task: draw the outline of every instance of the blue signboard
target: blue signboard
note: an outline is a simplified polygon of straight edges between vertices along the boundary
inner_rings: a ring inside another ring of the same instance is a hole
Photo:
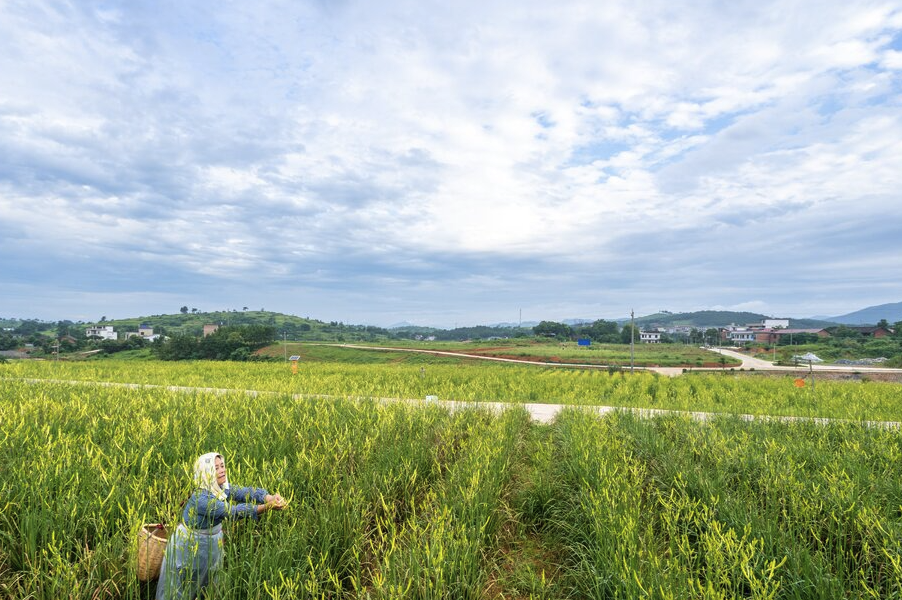
[[[590,346],[592,340],[588,339],[578,339],[578,345],[581,346]]]

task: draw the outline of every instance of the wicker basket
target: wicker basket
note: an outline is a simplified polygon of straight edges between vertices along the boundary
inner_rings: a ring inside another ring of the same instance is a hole
[[[150,581],[158,578],[168,539],[167,529],[161,524],[145,524],[138,532],[137,573],[139,581]]]

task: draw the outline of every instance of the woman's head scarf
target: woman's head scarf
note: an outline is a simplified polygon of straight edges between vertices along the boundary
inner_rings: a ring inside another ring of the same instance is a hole
[[[228,489],[229,485],[227,480],[221,487],[216,478],[215,459],[218,457],[224,461],[220,454],[213,452],[202,455],[198,458],[194,465],[194,482],[196,487],[211,492],[218,500],[225,501],[226,499],[225,489]]]

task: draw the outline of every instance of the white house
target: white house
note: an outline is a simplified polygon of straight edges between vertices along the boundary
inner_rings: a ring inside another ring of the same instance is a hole
[[[87,338],[98,337],[104,340],[117,340],[117,335],[113,326],[94,326],[86,329],[85,334]]]
[[[145,340],[149,342],[154,341],[160,337],[160,334],[154,334],[152,327],[145,324],[139,325],[138,332],[129,332],[125,334],[127,339],[132,337],[139,336]]]
[[[754,330],[742,329],[735,329],[727,332],[727,338],[735,344],[741,344],[749,342],[756,342],[756,333]]]
[[[660,343],[661,333],[657,331],[640,331],[640,342],[645,343],[655,344]]]

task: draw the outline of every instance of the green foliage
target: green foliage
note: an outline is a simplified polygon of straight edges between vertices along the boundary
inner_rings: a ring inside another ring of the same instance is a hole
[[[618,333],[619,328],[616,322],[599,319],[590,324],[580,326],[575,329],[575,335],[579,338],[586,338],[599,343],[619,343],[621,339]]]
[[[289,508],[256,521],[228,523],[225,560],[216,597],[230,599],[315,598],[479,598],[488,574],[483,557],[493,548],[502,521],[500,509],[511,479],[510,469],[529,419],[524,411],[510,411],[499,419],[475,409],[455,411],[373,402],[296,402],[286,397],[250,399],[245,396],[184,395],[162,390],[116,390],[100,387],[88,397],[78,388],[53,383],[41,388],[20,381],[0,389],[0,419],[12,434],[0,439],[0,488],[5,509],[0,513],[0,596],[37,599],[141,598],[147,594],[136,582],[133,539],[141,524],[163,522],[171,529],[179,519],[180,505],[191,485],[190,466],[197,455],[214,449],[225,454],[232,483],[260,486],[289,498]]]
[[[142,523],[175,524],[191,483],[188,469],[197,455],[214,449],[225,454],[232,484],[259,485],[290,499],[289,509],[254,522],[228,523],[221,587],[212,595],[222,599],[325,598],[345,599],[624,598],[902,598],[902,512],[902,442],[897,431],[853,422],[859,418],[900,417],[899,385],[818,382],[816,390],[794,388],[792,380],[694,376],[676,378],[510,367],[303,364],[296,376],[284,364],[184,363],[125,363],[111,360],[87,363],[17,362],[3,365],[0,392],[0,598],[140,598],[153,591],[136,583],[133,538]],[[835,416],[850,420],[826,424],[722,417],[698,423],[682,417],[637,417],[618,412],[603,418],[585,409],[564,409],[552,426],[536,426],[522,409],[495,414],[474,407],[377,401],[370,398],[421,397],[426,391],[447,399],[558,400],[581,404]],[[232,388],[236,391],[175,393],[162,385]],[[153,384],[155,388],[97,385],[114,380]],[[322,394],[306,401],[295,393]],[[277,393],[247,395],[253,388]],[[57,382],[26,382],[41,376]],[[81,378],[86,385],[58,383]]]
[[[632,343],[637,344],[641,343],[640,340],[640,329],[638,325],[633,325],[627,322],[623,327],[620,333],[620,342],[623,344],[628,344]]]
[[[20,345],[20,341],[15,337],[9,334],[0,334],[0,350],[14,350]]]
[[[154,353],[162,360],[188,360],[199,359],[244,361],[250,358],[253,351],[268,345],[275,336],[275,329],[269,326],[257,325],[248,325],[244,326],[222,327],[211,334],[199,339],[191,335],[177,334],[164,341],[154,345]]]
[[[567,324],[550,321],[542,321],[533,328],[533,333],[537,336],[555,337],[564,340],[569,340],[573,335],[573,329]]]
[[[241,363],[211,361],[170,363],[164,362],[134,363],[111,360],[86,362],[17,361],[5,367],[6,376],[88,381],[97,380],[208,388],[212,387],[291,394],[404,399],[434,395],[443,400],[471,402],[539,402],[551,404],[598,405],[618,407],[804,417],[825,417],[856,420],[902,421],[902,405],[898,400],[902,385],[892,383],[817,380],[815,387],[795,388],[792,377],[764,378],[711,374],[669,378],[647,373],[629,374],[615,371],[552,369],[511,365],[390,363],[353,365],[324,362],[303,362],[295,375],[285,362]]]
[[[902,451],[895,432],[847,424],[821,425],[813,424],[749,423],[733,418],[702,424],[679,418],[640,420],[619,414],[603,420],[574,410],[559,416],[554,437],[556,460],[548,463],[553,494],[545,503],[551,535],[562,538],[568,550],[565,584],[575,598],[778,598],[899,597],[902,592],[902,569],[898,541],[902,531],[902,518],[898,510]]]

